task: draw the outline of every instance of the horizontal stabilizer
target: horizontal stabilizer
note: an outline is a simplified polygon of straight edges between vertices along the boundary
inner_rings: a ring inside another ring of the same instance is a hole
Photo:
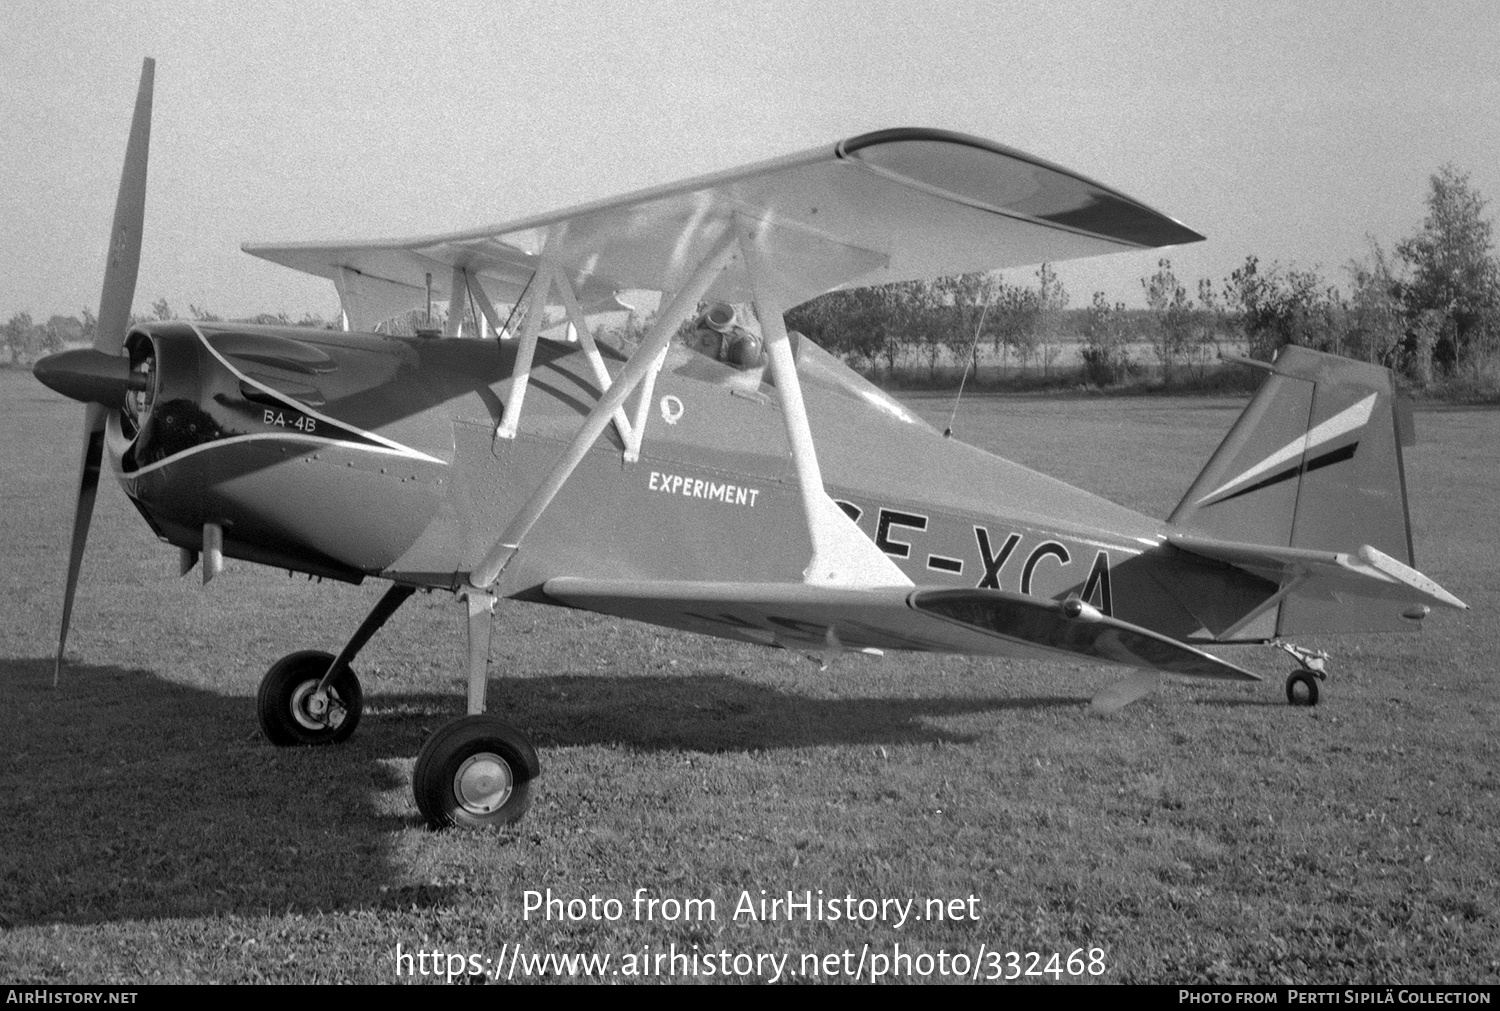
[[[1077,599],[1059,602],[998,590],[909,590],[901,588],[852,589],[794,584],[759,584],[674,581],[648,582],[565,577],[548,580],[542,588],[549,598],[576,607],[685,630],[787,648],[825,651],[832,645],[851,650],[890,649],[1056,660],[1060,654],[1184,675],[1237,680],[1259,680],[1259,676],[1179,641],[1108,616]]]
[[[1352,553],[1238,543],[1173,532],[1167,541],[1181,550],[1230,564],[1282,585],[1284,595],[1294,591],[1300,596],[1337,600],[1343,595],[1465,610],[1468,605],[1417,570],[1367,544]]]

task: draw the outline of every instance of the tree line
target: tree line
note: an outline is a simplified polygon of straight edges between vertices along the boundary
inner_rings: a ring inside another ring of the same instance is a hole
[[[1366,256],[1347,263],[1347,294],[1316,269],[1262,262],[1254,254],[1218,283],[1204,277],[1190,291],[1166,258],[1141,283],[1146,310],[1132,310],[1096,291],[1087,308],[1068,310],[1069,293],[1045,263],[1025,284],[1011,284],[998,274],[980,274],[828,293],[788,312],[788,325],[871,370],[895,374],[899,362],[917,358],[934,377],[945,353],[954,362],[977,370],[980,349],[1020,367],[1037,365],[1048,374],[1064,343],[1077,343],[1085,379],[1101,387],[1121,383],[1146,363],[1136,357],[1146,348],[1168,386],[1186,372],[1201,371],[1224,350],[1239,350],[1268,361],[1282,345],[1293,343],[1391,367],[1419,386],[1464,373],[1493,373],[1500,365],[1500,263],[1494,255],[1491,223],[1484,215],[1486,203],[1461,172],[1449,164],[1432,176],[1422,229],[1389,250],[1372,238]]]
[[[27,311],[13,314],[0,331],[0,360],[18,364],[28,362],[67,347],[93,343],[97,330],[97,318],[86,306],[79,316],[54,315],[43,322],[36,322]],[[320,316],[309,313],[296,320],[284,313],[266,313],[230,321],[238,323],[305,326],[323,329],[336,325]],[[181,318],[164,297],[153,302],[149,315],[132,314],[130,324],[171,320]],[[221,322],[224,317],[190,304],[188,318],[200,322]]]
[[[1153,364],[1167,386],[1204,369],[1226,349],[1268,361],[1282,345],[1293,343],[1391,367],[1419,386],[1466,373],[1495,375],[1500,366],[1500,273],[1484,199],[1457,168],[1447,164],[1431,176],[1426,216],[1420,230],[1388,249],[1372,238],[1366,255],[1346,264],[1347,288],[1342,290],[1314,269],[1262,262],[1253,254],[1220,282],[1199,278],[1191,292],[1165,257],[1141,284],[1146,309],[1132,309],[1095,291],[1088,306],[1069,309],[1070,295],[1050,265],[1044,264],[1022,284],[1009,283],[997,272],[830,292],[788,312],[787,325],[871,372],[893,377],[914,359],[934,378],[943,362],[977,371],[982,351],[1005,367],[1053,373],[1064,346],[1076,345],[1084,380],[1099,386],[1118,385]],[[79,317],[55,315],[42,324],[16,312],[0,331],[0,349],[11,362],[26,362],[71,344],[92,341],[97,320],[86,308]],[[145,321],[177,318],[165,299],[157,299]],[[292,324],[285,313],[261,315],[235,322]],[[326,328],[330,321],[308,313],[294,324]],[[216,322],[222,317],[190,305],[191,319]],[[645,322],[633,317],[623,328],[623,338]]]

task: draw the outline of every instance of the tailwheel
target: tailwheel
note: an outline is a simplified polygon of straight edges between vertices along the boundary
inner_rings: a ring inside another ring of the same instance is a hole
[[[1297,670],[1288,676],[1286,683],[1286,693],[1289,704],[1296,706],[1314,706],[1318,704],[1319,698],[1318,673],[1308,670]]]
[[[271,742],[279,746],[333,744],[347,740],[356,730],[362,711],[362,691],[355,673],[347,668],[341,671],[322,692],[317,688],[335,657],[323,651],[302,651],[287,655],[270,668],[260,684],[257,696],[257,711],[261,728]]]
[[[469,715],[441,727],[424,744],[418,756],[413,775],[413,788],[417,806],[430,826],[437,828],[453,825],[473,827],[508,825],[519,820],[530,807],[533,784],[541,769],[534,746],[524,733],[492,715]]]
[[[1327,677],[1327,663],[1330,658],[1328,652],[1305,648],[1278,638],[1269,643],[1289,654],[1299,663],[1299,669],[1291,673],[1286,680],[1286,694],[1289,704],[1296,706],[1316,706],[1319,700],[1319,681]]]

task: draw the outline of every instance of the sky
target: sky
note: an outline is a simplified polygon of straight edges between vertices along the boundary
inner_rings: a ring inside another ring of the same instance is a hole
[[[267,312],[337,314],[333,285],[243,254],[241,242],[383,238],[472,228],[813,147],[879,128],[922,125],[980,135],[1056,162],[1117,188],[1208,236],[1203,244],[1066,263],[1058,269],[1076,307],[1102,289],[1113,300],[1141,306],[1141,281],[1164,255],[1192,292],[1199,277],[1222,280],[1248,256],[1318,269],[1347,288],[1347,262],[1368,252],[1371,237],[1388,246],[1420,228],[1431,173],[1452,161],[1487,198],[1500,198],[1500,7],[1491,0],[1224,4],[1099,2],[676,2],[507,4],[466,0],[236,3],[53,0],[7,5],[0,17],[0,313],[71,314],[97,306],[111,214],[142,56],[157,58],[149,186],[137,312],[163,296],[180,312],[193,304],[230,317]]]

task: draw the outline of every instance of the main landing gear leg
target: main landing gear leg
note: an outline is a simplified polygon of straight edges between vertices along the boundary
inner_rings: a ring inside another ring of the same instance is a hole
[[[440,728],[422,746],[413,773],[413,791],[418,808],[432,828],[456,825],[475,827],[506,825],[519,820],[530,806],[533,785],[540,772],[539,758],[527,735],[503,721],[485,713],[489,653],[495,598],[491,593],[471,587],[463,592],[467,602],[469,658],[467,715]]]
[[[1323,651],[1307,649],[1283,640],[1275,640],[1270,644],[1281,649],[1298,661],[1299,669],[1290,674],[1286,681],[1286,693],[1289,704],[1296,706],[1316,706],[1319,700],[1319,681],[1327,679],[1326,664],[1330,655]]]
[[[272,743],[282,745],[340,743],[352,736],[362,714],[362,692],[357,678],[349,663],[414,591],[415,587],[394,583],[372,610],[336,658],[323,651],[302,651],[290,654],[273,665],[262,680],[257,696],[258,718],[263,731]]]

